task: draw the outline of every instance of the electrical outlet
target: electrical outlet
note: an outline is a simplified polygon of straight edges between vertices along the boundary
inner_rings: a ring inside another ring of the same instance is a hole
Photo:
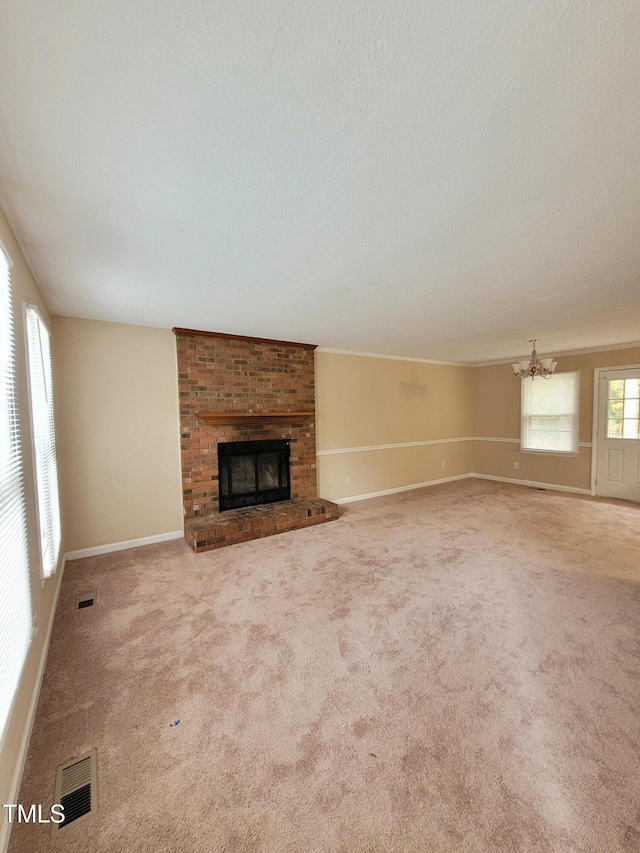
[[[446,464],[445,461],[442,461],[441,463],[441,467],[444,469]]]
[[[514,462],[514,469],[518,470],[519,468],[519,462]]]
[[[351,483],[351,478],[352,477],[348,476],[346,478],[346,483],[349,484]]]

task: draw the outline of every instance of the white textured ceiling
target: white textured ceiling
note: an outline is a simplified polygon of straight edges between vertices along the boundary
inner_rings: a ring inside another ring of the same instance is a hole
[[[7,0],[0,6],[0,199],[54,313],[146,325],[189,327],[317,343],[329,347],[445,360],[480,361],[527,353],[530,337],[541,338],[543,352],[640,341],[640,10],[636,0],[412,0],[180,0]]]

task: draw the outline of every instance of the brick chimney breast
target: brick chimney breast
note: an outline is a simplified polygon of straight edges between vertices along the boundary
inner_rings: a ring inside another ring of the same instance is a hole
[[[314,352],[315,346],[179,329],[175,329],[177,347],[183,498],[185,519],[218,513],[218,443],[270,439],[289,439],[291,443],[291,498],[313,498],[317,495]],[[311,413],[311,416],[289,421],[219,425],[209,425],[199,415],[204,412],[213,413],[237,412],[241,414],[274,412]]]

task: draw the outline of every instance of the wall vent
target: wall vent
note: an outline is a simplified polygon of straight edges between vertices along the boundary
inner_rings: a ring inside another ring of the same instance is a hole
[[[64,821],[53,825],[54,834],[62,829],[79,822],[97,813],[97,755],[95,749],[81,758],[76,759],[59,766],[57,770],[54,803],[63,805],[64,811]]]
[[[90,590],[78,594],[76,598],[77,609],[82,609],[93,606],[96,602],[97,596],[97,590]]]

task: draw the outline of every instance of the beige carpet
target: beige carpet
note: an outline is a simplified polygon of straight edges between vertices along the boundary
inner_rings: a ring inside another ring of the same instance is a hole
[[[55,765],[98,747],[99,815],[52,838],[50,827],[15,826],[10,853],[157,851],[305,853],[386,853],[390,851],[568,851],[602,853],[640,850],[640,507],[475,480],[469,480],[349,505],[338,522],[195,556],[181,541],[78,561],[67,566],[20,802],[52,803]],[[92,610],[74,611],[76,593],[98,588],[98,603]]]

